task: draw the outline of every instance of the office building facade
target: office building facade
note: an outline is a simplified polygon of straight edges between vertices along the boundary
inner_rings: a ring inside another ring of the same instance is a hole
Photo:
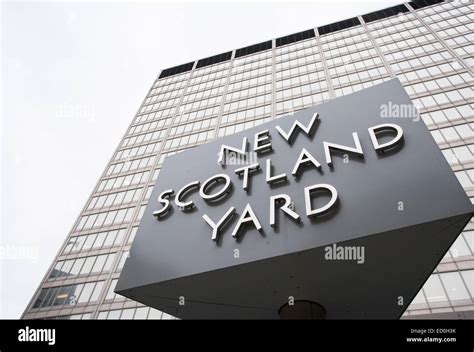
[[[160,72],[46,275],[31,300],[22,317],[26,319],[174,319],[171,316],[115,294],[114,289],[164,159],[168,156],[224,136],[231,134],[397,77],[419,110],[421,118],[427,126],[468,195],[474,200],[474,172],[473,51],[474,4],[465,2],[414,1],[335,23],[315,28],[167,69]],[[474,225],[471,220],[404,313],[403,318],[474,318]]]

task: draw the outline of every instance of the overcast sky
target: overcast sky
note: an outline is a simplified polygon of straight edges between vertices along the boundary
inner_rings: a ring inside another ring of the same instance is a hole
[[[402,1],[330,1],[295,3],[276,2],[217,3],[177,2],[168,3],[96,2],[75,3],[67,2],[1,2],[1,101],[0,138],[1,142],[0,269],[0,318],[19,318],[63,242],[149,88],[160,70],[173,66],[292,33],[323,25],[397,4]]]

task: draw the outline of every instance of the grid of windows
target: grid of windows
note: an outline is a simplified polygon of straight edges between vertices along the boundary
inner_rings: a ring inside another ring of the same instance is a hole
[[[366,24],[363,16],[332,26],[328,26],[291,36],[286,40],[272,41],[227,54],[224,61],[206,61],[206,66],[196,68],[196,62],[165,70],[152,86],[62,248],[24,314],[24,318],[39,319],[173,319],[168,315],[117,295],[113,292],[153,187],[166,156],[175,154],[218,137],[229,135],[310,106],[398,77],[417,107],[419,112],[468,195],[474,200],[474,119],[472,85],[474,4],[460,2],[447,2],[415,9],[403,4],[403,11],[386,11],[370,18]],[[405,313],[409,315],[474,310],[474,223],[471,222],[455,242]]]
[[[329,100],[329,94],[327,80],[324,72],[324,68],[317,43],[316,39],[312,38],[298,43],[277,47],[275,53],[275,67],[276,111],[277,115],[283,115]]]
[[[71,237],[64,248],[62,254],[66,254],[78,252],[82,252],[83,253],[87,251],[99,249],[106,248],[110,246],[119,246],[123,243],[126,233],[126,229],[122,229],[118,230],[106,231],[84,235]]]
[[[461,271],[455,271],[432,274],[425,284],[423,289],[418,294],[412,302],[414,308],[418,310],[411,313],[413,314],[425,314],[428,307],[434,310],[442,311],[438,308],[445,308],[447,300],[454,307],[473,304],[472,303],[474,292],[474,270],[465,270]]]
[[[110,226],[115,225],[119,225],[125,222],[129,222],[132,216],[134,208],[132,207],[116,210],[101,212],[83,216],[80,221],[76,229],[77,232],[94,228],[98,228]]]
[[[244,121],[249,122],[253,120],[252,124],[255,125],[263,122],[255,122],[255,120],[262,121],[262,118],[271,117],[272,85],[272,75],[273,69],[272,50],[267,50],[259,53],[239,57],[233,60],[224,102],[222,106],[222,114],[218,131],[218,135],[221,136],[231,133],[232,127],[239,123]]]
[[[153,309],[146,307],[141,307],[137,308],[131,308],[119,309],[107,311],[99,311],[98,319],[105,320],[118,320],[116,319],[125,320],[154,320],[152,319],[170,320],[177,319],[172,316],[166,313]]]
[[[58,261],[48,277],[49,280],[58,278],[62,279],[80,275],[87,275],[97,273],[107,272],[111,270],[112,264],[116,253],[112,254],[108,254],[93,256],[84,257],[80,258],[61,261]]]
[[[83,305],[97,301],[104,285],[104,281],[90,282],[77,284],[60,286],[56,287],[55,286],[42,289],[39,294],[32,307],[38,309],[50,307],[55,307]]]

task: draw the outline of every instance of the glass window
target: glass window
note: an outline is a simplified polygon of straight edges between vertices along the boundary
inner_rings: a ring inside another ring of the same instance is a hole
[[[465,256],[471,255],[471,252],[466,243],[462,234],[461,234],[453,244],[450,249],[451,254],[454,259]]]
[[[65,287],[61,287],[57,290],[53,304],[53,306],[65,305],[63,304],[68,303],[69,303],[70,292],[71,290],[71,286],[63,286]]]
[[[108,311],[102,311],[100,312],[99,312],[98,316],[98,320],[103,320],[107,318]]]
[[[106,196],[106,200],[104,204],[103,205],[104,207],[108,207],[112,205],[114,200],[116,196],[116,194],[114,193],[112,194],[108,194],[110,195]]]
[[[133,208],[128,208],[125,216],[123,220],[125,222],[126,222],[130,221],[133,214]]]
[[[87,236],[80,236],[76,237],[72,237],[69,241],[72,245],[71,251],[77,251],[81,250],[82,247],[85,240]]]
[[[37,308],[41,307],[44,303],[45,300],[48,295],[49,288],[46,288],[41,290],[33,306],[33,308]]]
[[[465,231],[463,234],[465,238],[466,242],[470,248],[472,253],[474,253],[474,231]]]
[[[460,272],[451,272],[447,273],[441,273],[440,276],[443,282],[447,292],[448,296],[451,301],[462,300],[469,299],[470,298],[459,273]]]
[[[107,234],[107,232],[102,232],[97,234],[96,239],[93,246],[95,248],[101,248],[103,244]]]
[[[128,191],[125,196],[123,201],[125,202],[123,203],[127,203],[131,202],[131,201],[133,197],[134,191]]]
[[[137,216],[137,220],[141,219],[144,213],[146,206],[144,205],[140,207],[139,214]]]
[[[73,275],[77,275],[79,274],[83,264],[85,260],[85,258],[78,258],[80,259],[76,259],[72,268],[71,269],[70,274]]]
[[[104,285],[104,281],[99,281],[95,287],[95,288],[90,298],[90,302],[97,301],[102,289]]]
[[[135,313],[135,309],[133,308],[129,309],[124,309],[122,312],[121,318],[119,319],[133,319],[134,313]]]
[[[447,121],[446,117],[442,111],[435,111],[430,113],[431,118],[433,119],[435,123],[442,123]]]
[[[107,213],[106,212],[107,216],[104,222],[104,226],[106,226],[111,225],[114,221],[114,219],[117,213],[117,211],[111,211]]]
[[[112,266],[113,261],[115,257],[115,254],[109,254],[103,268],[102,269],[103,272],[107,271],[111,271],[110,270]]]
[[[102,196],[98,197],[98,198],[97,202],[94,207],[95,208],[101,208],[103,207],[105,202],[107,198],[107,196]]]
[[[74,305],[77,303],[77,299],[81,293],[82,290],[85,285],[83,284],[77,284],[75,285],[71,285],[71,289],[69,293],[69,303],[70,305]]]
[[[95,263],[91,272],[96,273],[101,272],[107,257],[107,255],[99,255],[101,256],[97,256],[97,259]]]
[[[114,201],[114,204],[117,205],[121,204],[125,196],[125,193],[127,192],[121,192],[117,194],[117,196]]]
[[[465,282],[467,287],[470,292],[471,297],[474,297],[474,270],[466,270],[460,272]]]
[[[164,320],[171,320],[175,319],[174,317],[164,312],[163,311],[161,319]]]
[[[85,241],[83,246],[83,250],[86,250],[91,249],[96,237],[96,234],[90,234],[92,235],[88,235],[86,241]]]
[[[136,311],[134,318],[135,319],[146,319],[148,314],[149,307],[139,307],[141,308],[137,308]]]
[[[81,271],[81,274],[86,274],[90,273],[94,263],[96,259],[96,257],[97,256],[87,257]]]
[[[426,304],[425,295],[424,297],[423,290],[420,290],[417,295],[416,295],[411,303],[412,304]]]
[[[426,294],[426,297],[429,303],[442,302],[447,300],[444,290],[441,284],[441,282],[437,274],[432,274],[425,284],[423,288]]]
[[[444,137],[447,142],[451,141],[460,139],[454,128],[445,128],[440,130]]]
[[[473,157],[471,152],[469,148],[466,146],[461,146],[463,147],[458,147],[453,149],[454,152],[456,157],[457,157],[460,162],[464,162],[471,161]]]
[[[444,143],[444,139],[440,131],[438,130],[432,130],[431,133],[436,142],[436,143],[441,144],[439,143]]]
[[[120,209],[117,214],[117,216],[114,221],[115,223],[119,224],[123,222],[123,218],[124,219],[128,209]]]
[[[115,287],[118,280],[117,279],[113,279],[110,285],[105,299],[113,299],[117,296],[116,295],[114,292]]]
[[[109,320],[119,319],[120,318],[121,310],[111,310],[108,315],[107,318]]]
[[[51,272],[48,278],[54,278],[60,275],[61,269],[62,265],[63,267],[64,261],[58,261],[54,267],[51,271]]]
[[[88,216],[87,219],[86,224],[85,222],[84,228],[87,229],[92,227],[94,223],[97,218],[97,214],[93,214],[95,215]]]
[[[465,188],[473,186],[473,185],[472,181],[468,175],[465,171],[459,171],[455,173],[455,174],[462,186]]]
[[[103,245],[104,247],[111,246],[114,242],[116,235],[118,231],[110,231],[107,236],[105,240]]]
[[[455,128],[464,140],[465,139],[474,137],[474,129],[473,131],[474,124],[472,123],[468,124],[466,124],[455,126]]]
[[[149,314],[148,319],[161,319],[162,315],[162,312],[158,310],[151,308]]]
[[[125,262],[128,257],[129,253],[129,251],[124,251],[122,254],[122,256],[118,265],[117,270],[121,270],[122,269]]]
[[[51,306],[59,289],[59,287],[53,287],[47,292],[47,296],[46,296],[42,305],[42,307],[47,307]]]
[[[92,293],[95,286],[95,282],[91,282],[93,283],[88,283],[84,284],[84,287],[77,301],[79,303],[86,303],[88,302],[90,298]]]
[[[97,220],[94,224],[94,228],[95,227],[103,226],[102,225],[108,213],[104,212],[106,213],[103,213],[97,214]]]
[[[115,245],[121,245],[126,232],[126,229],[123,229],[119,230],[115,239],[114,244]]]

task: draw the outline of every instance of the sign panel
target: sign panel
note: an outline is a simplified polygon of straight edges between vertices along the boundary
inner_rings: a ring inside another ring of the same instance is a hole
[[[181,318],[278,318],[279,307],[296,300],[314,301],[326,308],[326,318],[399,318],[471,216],[472,205],[398,80],[393,80],[296,113],[166,158],[139,227],[136,237],[116,288],[118,293]]]

